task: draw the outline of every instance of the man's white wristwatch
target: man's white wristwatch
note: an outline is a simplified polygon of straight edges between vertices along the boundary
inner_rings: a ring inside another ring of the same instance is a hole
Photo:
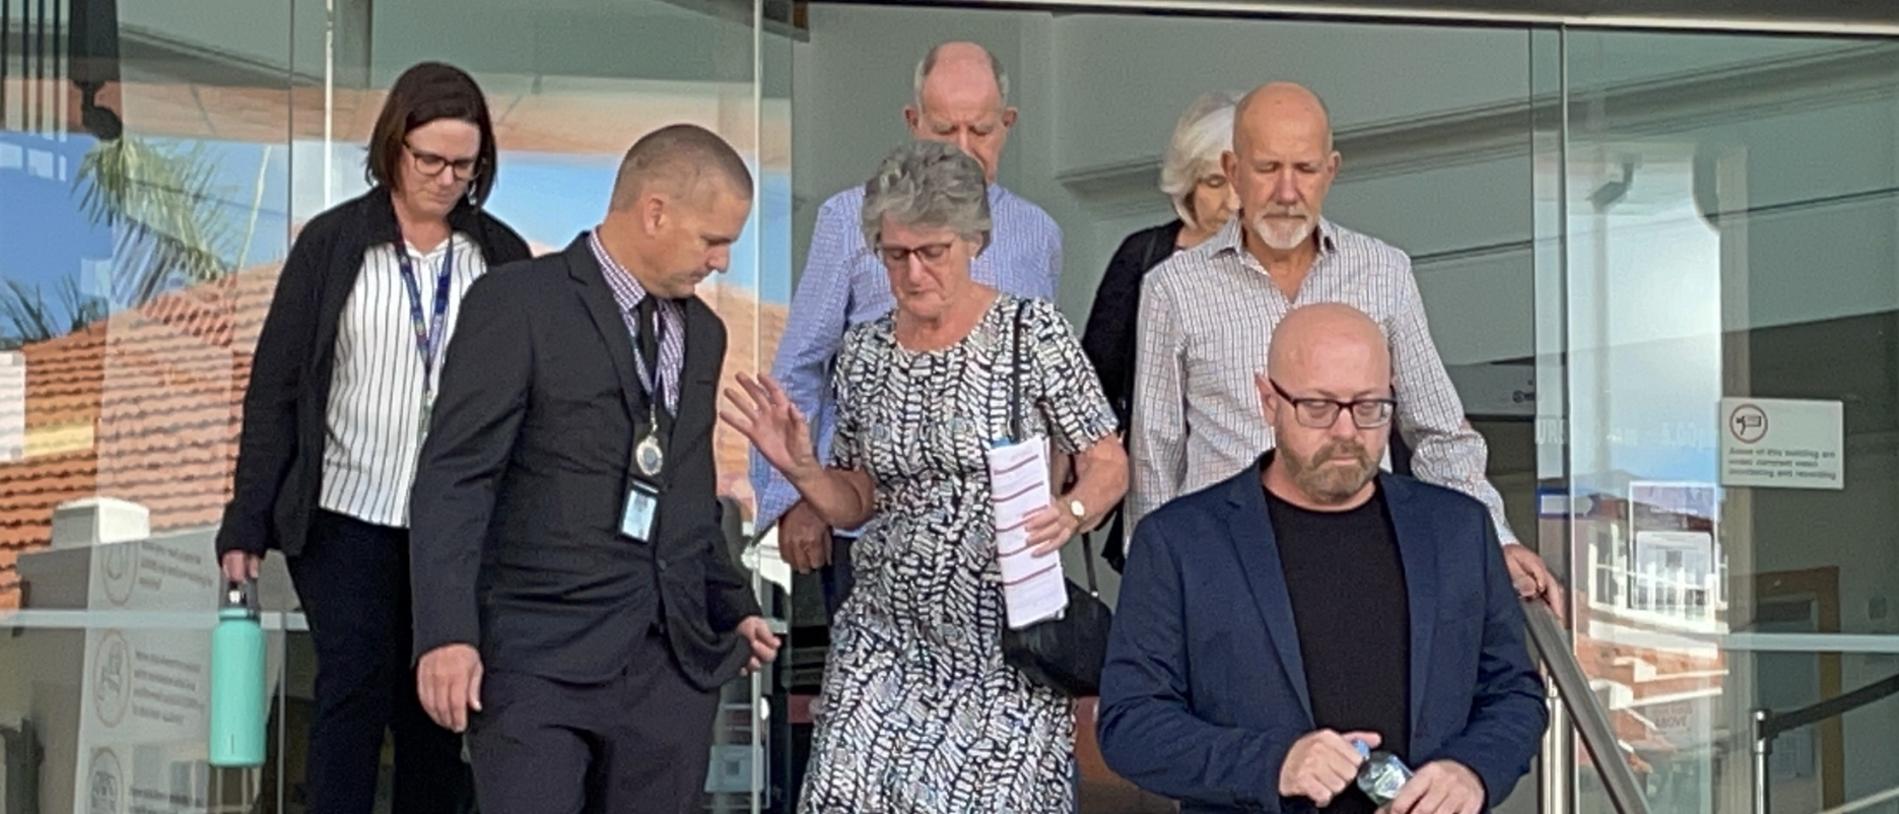
[[[1086,519],[1087,513],[1085,505],[1078,499],[1070,499],[1067,504],[1068,511],[1078,524],[1084,523]]]

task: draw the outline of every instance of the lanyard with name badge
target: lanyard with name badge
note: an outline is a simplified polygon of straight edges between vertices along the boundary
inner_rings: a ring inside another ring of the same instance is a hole
[[[417,444],[419,449],[428,432],[434,397],[431,376],[442,347],[453,266],[453,237],[451,234],[438,273],[431,321],[425,321],[418,279],[406,245],[398,245],[397,250],[399,267],[409,298],[411,322],[417,349],[423,365],[422,392],[419,413]]]
[[[644,362],[646,376],[640,378],[645,389],[648,411],[645,431],[634,447],[633,468],[636,474],[632,478],[622,515],[621,534],[643,542],[649,541],[661,488],[661,478],[666,462],[666,443],[670,438],[670,422],[664,422],[663,439],[660,401],[664,397],[659,355],[661,323],[657,302],[650,293],[640,304],[653,303],[649,314],[635,313],[636,323],[641,330],[635,335],[634,350],[637,358]],[[642,347],[650,340],[651,348]],[[651,336],[644,334],[650,328]]]

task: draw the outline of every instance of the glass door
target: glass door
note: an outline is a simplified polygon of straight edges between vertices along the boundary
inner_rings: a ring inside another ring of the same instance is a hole
[[[1571,30],[1561,32],[1560,138],[1539,141],[1539,241],[1558,248],[1540,255],[1539,283],[1560,285],[1560,299],[1543,298],[1538,345],[1560,349],[1563,392],[1560,450],[1544,447],[1568,500],[1552,503],[1567,522],[1577,655],[1608,708],[1625,752],[1657,811],[1746,811],[1763,781],[1767,808],[1786,812],[1891,810],[1899,755],[1886,746],[1899,723],[1899,700],[1876,698],[1844,710],[1807,708],[1899,673],[1899,620],[1889,607],[1899,580],[1899,320],[1899,44],[1884,40]],[[1604,806],[1590,771],[1577,774],[1582,811]],[[1757,770],[1755,741],[1770,746]]]
[[[444,60],[471,73],[486,91],[498,133],[498,178],[487,208],[522,234],[536,254],[561,249],[604,214],[621,155],[641,133],[672,122],[699,123],[722,135],[752,162],[761,192],[731,269],[700,290],[729,329],[725,375],[760,370],[783,313],[760,302],[788,288],[789,70],[767,91],[760,64],[789,65],[789,4],[759,0],[564,0],[527,4],[488,0],[301,0],[277,3],[40,1],[0,5],[0,529],[0,811],[303,811],[315,661],[298,603],[278,555],[266,559],[263,586],[274,685],[269,756],[261,771],[211,770],[206,763],[207,636],[216,608],[214,537],[230,487],[242,407],[261,323],[293,238],[315,215],[364,191],[364,148],[388,87],[402,71],[422,60]],[[708,811],[757,811],[766,767],[757,748],[760,681],[729,685],[706,783]],[[736,436],[717,437],[721,498],[745,502],[745,449]]]

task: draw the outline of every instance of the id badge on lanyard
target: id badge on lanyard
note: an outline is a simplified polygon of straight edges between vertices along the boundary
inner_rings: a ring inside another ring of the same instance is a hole
[[[651,542],[660,492],[658,485],[639,478],[633,478],[623,507],[620,529],[621,534],[640,542]]]
[[[649,420],[647,432],[634,449],[633,472],[623,508],[620,528],[621,534],[641,542],[651,542],[658,501],[662,490],[661,477],[665,462],[664,450],[658,436],[658,418],[657,397],[649,397]]]
[[[422,296],[417,275],[406,245],[397,246],[398,264],[409,298],[411,326],[417,350],[423,365],[422,392],[420,397],[417,437],[418,451],[427,435],[434,403],[434,391],[431,379],[436,369],[436,361],[441,356],[453,270],[453,237],[451,233],[437,276],[431,319],[425,319],[422,306]]]
[[[650,381],[642,381],[647,387],[648,423],[633,452],[632,475],[623,508],[620,529],[621,534],[640,542],[651,542],[666,459],[665,446],[660,437],[660,422],[659,403],[663,395],[658,359],[649,361]]]

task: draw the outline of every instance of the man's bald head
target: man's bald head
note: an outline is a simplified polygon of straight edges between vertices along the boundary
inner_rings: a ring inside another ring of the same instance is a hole
[[[710,192],[725,191],[749,201],[753,193],[753,178],[742,157],[722,138],[699,125],[675,124],[658,129],[639,139],[626,153],[620,166],[611,198],[611,210],[632,208],[648,191],[661,193],[675,199],[700,200]]]
[[[1006,107],[1009,88],[1008,76],[1000,60],[981,44],[965,41],[950,41],[933,46],[916,66],[914,89],[917,105],[923,106],[928,91],[967,89],[973,92],[992,92],[997,109]]]
[[[1322,386],[1319,381],[1307,382],[1315,377],[1340,397],[1348,397],[1363,390],[1385,388],[1390,384],[1390,359],[1388,343],[1378,325],[1361,311],[1343,304],[1325,303],[1298,307],[1281,320],[1273,333],[1269,350],[1268,369],[1283,385],[1290,386],[1295,379],[1302,386]],[[1342,373],[1349,369],[1357,371],[1359,380],[1344,376],[1326,376],[1327,372]]]
[[[994,184],[1008,135],[1017,117],[1017,111],[1008,105],[1009,79],[1001,63],[989,50],[973,42],[953,41],[935,45],[916,66],[913,104],[904,107],[904,119],[914,138],[951,144],[981,163],[987,181]]]
[[[1273,122],[1293,122],[1305,127],[1310,127],[1323,134],[1325,149],[1329,152],[1333,147],[1329,109],[1317,94],[1300,84],[1289,82],[1272,82],[1260,86],[1243,97],[1235,113],[1235,139],[1258,132]]]

